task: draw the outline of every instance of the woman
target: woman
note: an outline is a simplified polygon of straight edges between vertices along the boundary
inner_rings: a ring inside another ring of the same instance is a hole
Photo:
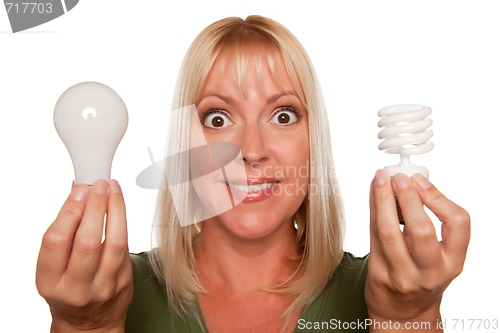
[[[276,22],[257,15],[246,19],[228,18],[209,25],[194,41],[181,68],[170,131],[169,156],[176,150],[190,152],[169,160],[166,166],[165,189],[159,193],[157,217],[158,248],[148,253],[128,256],[123,197],[116,181],[98,181],[90,187],[77,185],[43,239],[37,270],[37,287],[51,307],[54,332],[69,332],[87,330],[114,332],[287,332],[325,328],[356,331],[439,330],[439,307],[443,291],[462,270],[469,238],[469,217],[465,211],[447,199],[424,177],[397,175],[391,182],[384,171],[378,170],[371,186],[371,252],[369,257],[357,258],[342,251],[343,214],[332,162],[326,113],[318,82],[307,54],[292,34]],[[443,221],[443,241],[438,243],[433,225],[423,209],[424,203]],[[406,223],[404,236],[400,229],[393,196],[398,198]],[[101,245],[101,235],[107,211],[105,240]],[[237,153],[227,153],[227,147],[237,147]]]

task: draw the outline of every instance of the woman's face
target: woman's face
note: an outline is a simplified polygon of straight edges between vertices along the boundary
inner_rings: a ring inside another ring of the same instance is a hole
[[[215,194],[218,188],[230,196],[232,208],[212,218],[226,230],[239,237],[246,238],[257,238],[266,236],[284,225],[290,226],[291,219],[302,203],[307,193],[309,174],[309,148],[307,111],[295,93],[281,58],[277,54],[274,58],[275,66],[273,75],[264,60],[258,71],[254,56],[249,55],[244,81],[238,85],[230,53],[222,52],[213,66],[196,107],[203,131],[207,143],[222,142],[230,143],[241,150],[240,155],[226,168],[224,177],[219,177],[217,183],[210,188],[202,186],[195,187],[202,201],[222,202]]]

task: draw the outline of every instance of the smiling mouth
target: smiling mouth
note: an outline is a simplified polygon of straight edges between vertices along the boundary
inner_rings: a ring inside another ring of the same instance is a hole
[[[226,186],[227,184],[231,189],[245,192],[249,193],[253,192],[257,192],[271,189],[273,187],[279,182],[277,181],[270,183],[255,184],[249,185],[245,185],[229,183],[226,182]]]

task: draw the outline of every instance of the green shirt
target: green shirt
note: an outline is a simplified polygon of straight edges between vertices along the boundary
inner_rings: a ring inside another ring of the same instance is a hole
[[[309,305],[304,308],[294,332],[331,332],[335,331],[356,332],[368,332],[367,321],[368,317],[364,295],[368,257],[358,258],[349,253],[345,253],[343,259],[320,295]],[[195,320],[181,319],[169,308],[164,288],[156,278],[149,263],[147,253],[131,254],[134,278],[134,293],[133,300],[128,313],[126,323],[126,333],[163,333],[167,332],[178,333],[188,332],[193,333],[202,333],[201,328]],[[205,333],[208,331],[203,322]]]

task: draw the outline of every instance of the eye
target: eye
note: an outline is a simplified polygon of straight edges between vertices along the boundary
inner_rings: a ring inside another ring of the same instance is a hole
[[[291,107],[279,107],[275,112],[271,120],[272,123],[284,126],[293,124],[299,121],[300,115],[298,111],[295,108]]]
[[[221,110],[214,109],[210,109],[201,116],[200,119],[203,125],[206,127],[214,129],[221,129],[226,127],[232,124],[232,123],[225,112]]]

